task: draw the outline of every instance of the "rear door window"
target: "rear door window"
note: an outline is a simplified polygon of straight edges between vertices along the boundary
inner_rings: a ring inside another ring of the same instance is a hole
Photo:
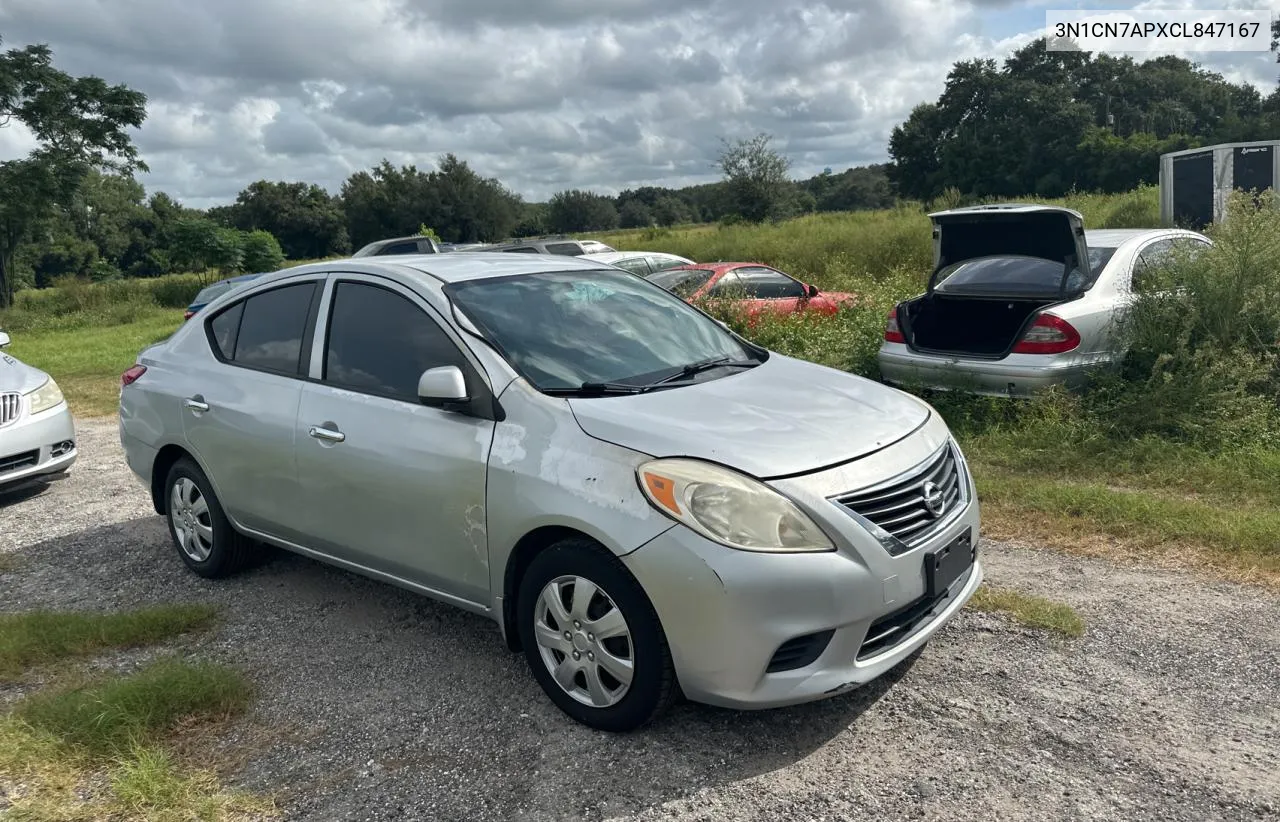
[[[746,297],[754,299],[778,299],[797,298],[805,296],[807,290],[799,282],[771,268],[756,266],[736,269],[734,273],[738,275],[739,286]]]
[[[209,324],[214,347],[227,359],[238,365],[294,376],[301,372],[301,357],[311,306],[318,285],[314,282],[306,282],[273,289],[254,295],[217,315]],[[231,327],[234,313],[239,315],[234,331]],[[229,357],[224,345],[231,349]]]

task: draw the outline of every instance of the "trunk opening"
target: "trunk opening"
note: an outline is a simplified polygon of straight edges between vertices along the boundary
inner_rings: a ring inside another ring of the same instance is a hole
[[[919,350],[997,359],[1006,356],[1016,343],[1035,314],[1042,309],[1058,303],[1057,299],[1040,298],[1036,299],[984,298],[948,296],[936,292],[911,300],[903,306],[904,332],[910,348]]]

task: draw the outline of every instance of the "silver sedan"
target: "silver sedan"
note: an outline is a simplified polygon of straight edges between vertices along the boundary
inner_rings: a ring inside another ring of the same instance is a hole
[[[58,385],[49,374],[26,364],[0,350],[0,490],[8,490],[35,482],[63,478],[78,458],[73,417]],[[10,342],[10,335],[0,330],[0,349],[6,348]]]
[[[259,543],[269,543],[492,617],[554,703],[582,723],[615,732],[635,728],[655,717],[676,694],[718,705],[760,709],[826,698],[876,678],[913,653],[955,615],[981,582],[978,506],[963,455],[935,410],[915,397],[874,382],[758,348],[658,286],[620,270],[573,257],[479,253],[327,262],[270,274],[216,300],[168,340],[145,350],[121,380],[120,435],[127,459],[168,524],[178,556],[196,574],[218,578],[244,566]]]
[[[1175,229],[1084,230],[1081,214],[1070,209],[1036,205],[1000,205],[956,209],[930,215],[934,225],[935,265],[926,293],[897,305],[887,320],[878,362],[883,380],[898,385],[961,390],[980,394],[1025,397],[1052,386],[1081,387],[1092,371],[1118,363],[1124,342],[1119,332],[1129,306],[1144,287],[1144,274],[1166,262],[1180,248],[1205,249],[1211,242],[1199,233]]]

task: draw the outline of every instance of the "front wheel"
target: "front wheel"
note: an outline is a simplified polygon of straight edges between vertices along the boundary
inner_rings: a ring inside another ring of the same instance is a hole
[[[520,585],[517,616],[521,643],[535,679],[556,705],[579,722],[600,730],[619,732],[631,731],[650,722],[669,706],[675,694],[675,676],[668,645],[658,617],[641,586],[605,548],[585,539],[569,539],[553,545],[534,558]]]

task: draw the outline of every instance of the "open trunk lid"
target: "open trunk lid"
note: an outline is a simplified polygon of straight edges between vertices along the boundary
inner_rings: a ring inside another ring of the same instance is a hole
[[[899,306],[897,318],[907,344],[916,351],[998,360],[1009,354],[1042,310],[1080,296],[1092,278],[1082,216],[1074,210],[1054,206],[1005,204],[964,208],[933,213],[934,266],[926,293]]]
[[[1074,210],[1056,206],[1012,204],[1002,204],[961,208],[929,214],[933,224],[934,264],[927,290],[932,293],[937,285],[938,275],[945,268],[968,260],[993,256],[1022,256],[1044,259],[1063,264],[1063,290],[1073,265],[1087,276],[1089,260],[1082,215]]]

